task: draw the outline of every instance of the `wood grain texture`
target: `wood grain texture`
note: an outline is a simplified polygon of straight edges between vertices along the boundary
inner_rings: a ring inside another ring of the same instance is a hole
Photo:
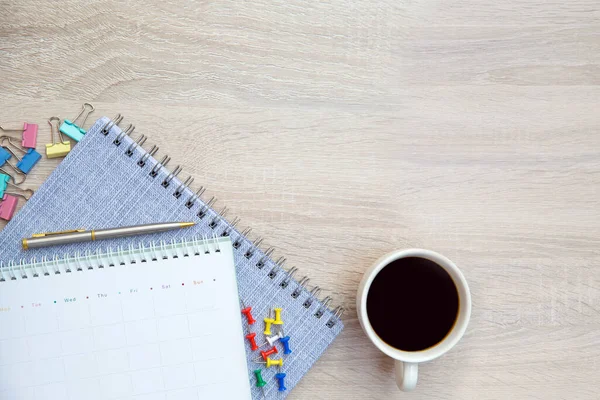
[[[121,112],[147,136],[178,163],[223,204],[288,259],[347,308],[345,331],[291,395],[291,399],[598,399],[600,367],[600,201],[600,4],[596,1],[403,1],[218,1],[143,0],[138,2],[1,0],[0,5],[0,122],[5,123],[26,121],[40,123],[39,152],[50,137],[45,120],[51,116],[74,117],[83,101],[92,101],[98,110],[94,117]],[[449,256],[464,271],[472,290],[474,308],[471,323],[463,342],[445,356],[422,367],[418,390],[409,395],[398,392],[392,379],[392,362],[376,350],[362,333],[355,315],[355,291],[364,270],[383,253],[402,247],[427,247]],[[37,187],[59,162],[43,159],[26,184]]]

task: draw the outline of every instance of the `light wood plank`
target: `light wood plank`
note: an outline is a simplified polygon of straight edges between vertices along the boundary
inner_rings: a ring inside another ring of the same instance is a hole
[[[1,123],[36,122],[40,124],[39,152],[50,139],[45,120],[51,116],[74,117],[83,101],[92,101],[99,111],[91,118],[120,112],[166,154],[191,175],[235,215],[295,265],[349,309],[344,319],[348,327],[290,397],[322,399],[404,399],[392,380],[392,362],[377,351],[362,334],[355,315],[355,292],[363,271],[384,252],[403,247],[426,247],[447,255],[463,269],[473,291],[473,319],[464,340],[450,354],[424,366],[414,399],[595,399],[599,390],[600,262],[600,162],[598,157],[600,117],[600,6],[594,1],[551,2],[423,1],[243,2],[144,1],[126,5],[106,1],[49,3],[33,0],[0,2],[0,59]],[[60,161],[43,159],[26,183],[35,189]]]

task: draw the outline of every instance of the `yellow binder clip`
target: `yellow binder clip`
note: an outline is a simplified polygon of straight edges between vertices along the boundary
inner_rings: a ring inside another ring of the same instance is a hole
[[[57,117],[51,117],[48,121],[50,128],[52,139],[52,144],[46,144],[46,154],[49,159],[54,158],[64,157],[70,152],[71,148],[71,142],[64,142],[62,134],[59,129],[60,123],[60,119]],[[61,143],[56,143],[52,120],[57,122],[56,129]]]

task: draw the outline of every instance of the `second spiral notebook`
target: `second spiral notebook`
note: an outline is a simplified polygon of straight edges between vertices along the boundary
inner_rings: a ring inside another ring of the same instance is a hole
[[[158,160],[154,159],[154,150],[146,151],[107,117],[98,120],[24,207],[0,233],[0,262],[9,270],[18,271],[19,266],[45,260],[62,259],[82,255],[88,257],[104,257],[108,248],[129,250],[133,243],[147,243],[156,240],[163,244],[199,236],[211,237],[230,236],[233,248],[239,295],[246,305],[253,307],[253,313],[258,322],[252,326],[243,323],[244,330],[254,332],[262,339],[263,319],[273,307],[283,307],[284,333],[290,336],[293,353],[285,357],[286,391],[279,391],[275,376],[277,368],[263,369],[264,389],[267,399],[284,399],[343,329],[338,309],[330,310],[330,298],[321,300],[316,297],[319,291],[316,287],[307,288],[308,277],[297,281],[292,270],[286,271],[271,258],[272,250],[263,250],[235,226],[235,220],[229,222],[211,207],[212,203],[204,200],[177,177],[177,168],[170,171]],[[118,239],[26,251],[20,248],[21,239],[36,233],[79,228],[122,226],[187,219],[198,223],[194,228],[132,239]],[[248,379],[252,384],[252,397],[257,400],[263,397],[263,391],[254,385],[255,379],[252,370],[262,367],[254,362],[258,355],[245,343]]]

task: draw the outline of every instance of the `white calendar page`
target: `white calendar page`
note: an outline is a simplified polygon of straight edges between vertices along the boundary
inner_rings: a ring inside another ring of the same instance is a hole
[[[17,279],[0,282],[0,399],[75,400],[117,399],[156,400],[251,399],[231,243],[228,239],[219,239],[220,253],[213,247],[208,255],[201,250],[197,256],[190,246],[129,257],[116,256],[104,258],[104,268],[86,269],[94,263],[72,261],[67,265],[55,267],[62,272],[55,275],[53,266],[36,269],[40,276],[34,278],[32,269],[27,270],[29,278],[23,280],[18,266],[12,269]],[[115,266],[109,268],[107,260],[114,260]],[[124,265],[119,265],[123,258],[128,258]],[[157,261],[150,260],[158,254]],[[2,275],[7,278],[6,268]]]

